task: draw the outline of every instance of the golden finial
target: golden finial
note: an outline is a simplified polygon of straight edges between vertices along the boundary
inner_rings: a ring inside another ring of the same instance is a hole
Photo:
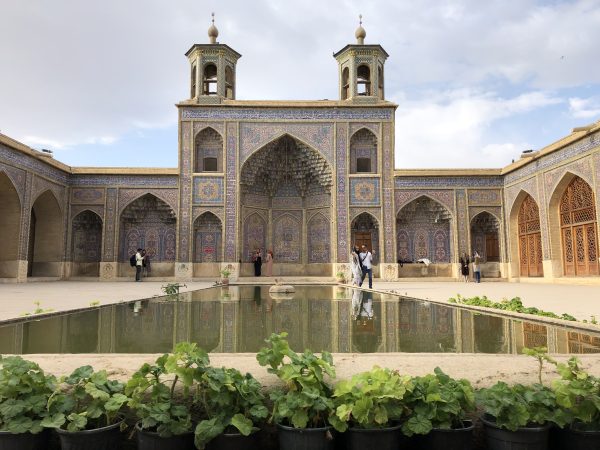
[[[212,23],[208,30],[208,32],[209,40],[211,44],[215,44],[219,33],[214,23],[215,19],[215,14],[213,11],[211,14],[212,19]]]
[[[355,36],[357,40],[357,44],[362,45],[364,44],[364,39],[366,36],[366,32],[364,28],[362,26],[362,18],[363,18],[362,14],[359,14],[359,27],[356,29]]]

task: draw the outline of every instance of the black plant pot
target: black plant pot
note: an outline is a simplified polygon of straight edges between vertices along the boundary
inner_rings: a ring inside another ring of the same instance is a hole
[[[563,430],[563,445],[562,449],[567,450],[600,450],[600,431],[585,431],[581,425],[576,423],[572,425],[569,429]]]
[[[157,432],[149,431],[141,429],[138,422],[136,425],[137,445],[138,450],[195,450],[194,439],[194,432],[189,432],[179,435],[167,437],[161,437]]]
[[[419,447],[423,450],[471,450],[472,446],[474,425],[471,421],[464,421],[465,428],[453,429],[438,429],[434,428],[431,432],[423,436],[419,440],[420,444]]]
[[[48,432],[45,430],[37,434],[25,433],[15,434],[3,431],[0,431],[0,450],[44,450],[48,448],[49,438]]]
[[[257,441],[257,436],[256,432],[254,432],[248,436],[245,436],[239,433],[224,433],[216,437],[209,442],[206,447],[207,450],[254,450],[258,448]]]
[[[481,418],[484,426],[488,450],[548,450],[548,440],[550,425],[547,424],[543,426],[519,428],[515,431],[511,431],[498,427],[491,416],[487,415]]]
[[[331,427],[315,428],[300,429],[278,424],[277,423],[280,450],[334,450],[335,446],[334,434]]]
[[[102,428],[72,432],[60,429],[56,429],[59,437],[62,450],[114,450],[120,448],[122,436],[120,430],[122,421]]]
[[[349,428],[344,434],[346,443],[345,448],[349,450],[363,450],[367,449],[386,450],[408,449],[409,439],[401,433],[401,424],[390,427],[373,429]]]

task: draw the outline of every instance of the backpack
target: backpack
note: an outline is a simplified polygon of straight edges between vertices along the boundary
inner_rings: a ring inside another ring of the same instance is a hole
[[[136,254],[133,254],[130,258],[130,265],[133,267],[137,266],[136,265]]]

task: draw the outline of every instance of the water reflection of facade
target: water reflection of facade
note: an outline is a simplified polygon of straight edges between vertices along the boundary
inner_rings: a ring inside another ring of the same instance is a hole
[[[249,101],[236,99],[238,52],[213,39],[209,44],[194,44],[186,54],[190,64],[189,97],[178,103],[179,159],[178,168],[79,168],[65,164],[0,134],[0,236],[9,236],[0,255],[0,280],[25,282],[32,277],[60,278],[89,277],[111,280],[132,275],[127,259],[137,247],[146,248],[153,263],[152,276],[182,280],[198,277],[218,277],[221,267],[232,266],[231,278],[252,275],[251,249],[273,248],[275,262],[273,275],[332,275],[349,269],[351,243],[366,244],[380,258],[374,274],[388,280],[419,277],[458,278],[458,255],[480,252],[482,276],[525,281],[535,276],[550,280],[586,277],[588,282],[600,282],[598,252],[600,173],[600,122],[579,129],[538,151],[525,153],[515,163],[500,169],[394,170],[394,153],[420,150],[394,147],[396,105],[385,100],[385,64],[388,54],[379,44],[350,43],[334,54],[337,63],[339,100],[308,101]],[[429,265],[415,263],[427,258]]]

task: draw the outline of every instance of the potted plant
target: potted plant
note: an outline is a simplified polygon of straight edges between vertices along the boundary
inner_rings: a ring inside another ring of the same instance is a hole
[[[50,414],[42,420],[42,426],[55,429],[58,433],[62,448],[72,450],[102,450],[120,445],[121,435],[121,429],[124,424],[123,417],[120,412],[129,399],[123,393],[124,385],[117,380],[109,380],[106,370],[95,372],[91,366],[87,365],[75,369],[71,375],[60,379],[61,383],[48,400],[48,410]]]
[[[183,342],[177,344],[172,354],[165,354],[159,357],[154,364],[145,364],[135,373],[126,385],[126,392],[131,398],[129,404],[139,420],[135,428],[139,450],[150,449],[154,450],[175,448],[182,449],[194,449],[194,436],[192,420],[192,409],[195,405],[198,382],[207,369],[209,362],[208,354],[192,343]]]
[[[338,283],[346,283],[346,274],[344,271],[340,270],[336,273],[336,278]]]
[[[42,421],[47,414],[46,406],[49,398],[55,388],[56,378],[51,375],[46,375],[42,369],[36,363],[25,360],[18,356],[0,357],[0,448],[8,450],[41,450],[47,448],[47,436],[43,432]]]
[[[554,392],[548,388],[538,383],[529,386],[518,384],[511,387],[502,381],[491,387],[479,390],[476,395],[478,402],[483,408],[485,413],[482,418],[489,450],[502,450],[508,448],[517,448],[527,450],[546,450],[548,445],[548,433],[552,422],[562,425],[565,416],[558,407]]]
[[[422,447],[433,450],[470,450],[472,446],[472,436],[474,427],[472,421],[466,419],[466,414],[475,411],[475,396],[473,388],[469,381],[464,379],[456,380],[445,374],[440,368],[436,367],[433,374],[413,378],[414,387],[407,400],[411,411],[410,418],[402,425],[402,430],[405,435],[410,436],[414,434],[423,435],[421,439]]]
[[[557,364],[557,369],[561,378],[552,382],[552,387],[556,395],[556,401],[568,416],[566,422],[568,426],[560,438],[561,444],[557,448],[572,450],[588,450],[600,448],[600,378],[591,375],[580,368],[578,359],[572,356],[566,364]]]
[[[258,429],[255,425],[268,417],[268,411],[264,403],[265,398],[261,391],[262,385],[250,374],[242,375],[238,370],[231,368],[215,368],[209,367],[202,376],[201,383],[202,387],[198,391],[202,413],[206,418],[198,423],[195,429],[195,447],[201,450],[205,448],[212,449],[226,448],[232,450],[237,449],[251,450],[256,447],[255,436]]]
[[[403,438],[401,430],[401,421],[406,417],[408,410],[405,403],[405,399],[413,388],[411,377],[401,375],[396,371],[375,366],[372,370],[354,375],[351,379],[338,382],[335,387],[334,396],[335,413],[329,419],[336,430],[342,432],[347,432],[347,442],[345,448],[352,450],[371,448],[382,450],[402,448]]]
[[[268,366],[268,372],[276,375],[286,386],[282,389],[276,389],[271,392],[270,397],[274,404],[272,414],[269,420],[277,424],[280,447],[283,450],[293,449],[298,450],[333,450],[335,442],[328,420],[333,411],[332,389],[325,377],[335,378],[335,371],[331,354],[323,351],[320,357],[307,350],[302,355],[292,351],[286,339],[288,333],[272,334],[266,341],[268,345],[257,353],[257,360],[261,366]]]
[[[229,283],[229,276],[231,275],[231,271],[228,267],[223,268],[220,272],[222,276],[221,283],[224,285],[228,285]]]

